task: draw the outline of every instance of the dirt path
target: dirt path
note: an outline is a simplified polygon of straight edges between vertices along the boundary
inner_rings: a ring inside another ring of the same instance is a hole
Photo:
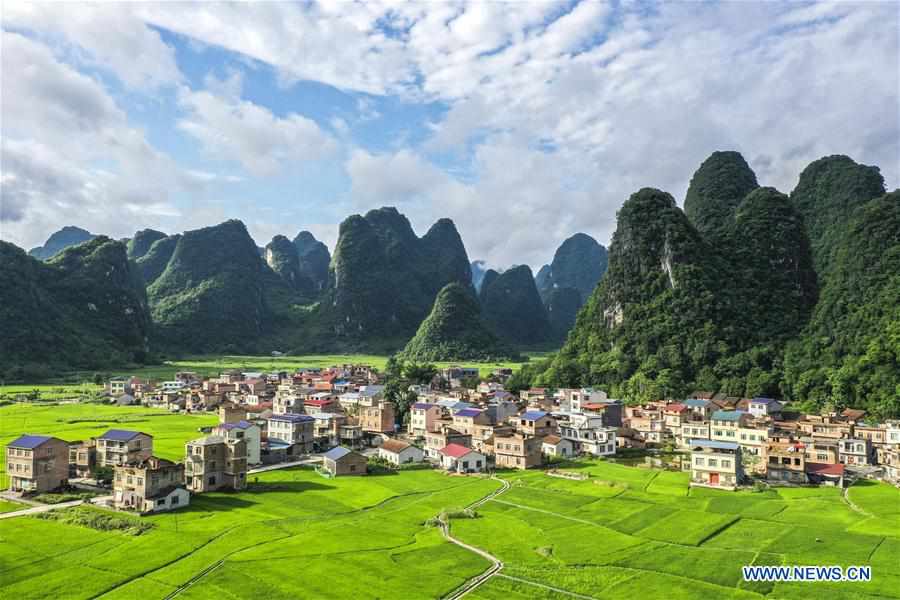
[[[0,519],[12,518],[42,513],[60,509],[68,508],[78,506],[83,504],[87,501],[81,500],[73,500],[75,501],[64,502],[56,504],[45,504],[35,505],[25,509],[4,513],[0,513]],[[91,499],[90,503],[104,502],[112,499],[112,496],[104,496]]]

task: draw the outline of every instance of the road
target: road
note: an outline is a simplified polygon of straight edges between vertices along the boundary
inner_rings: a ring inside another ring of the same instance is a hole
[[[50,511],[78,506],[85,503],[83,499],[55,504],[49,504],[37,505],[21,510],[3,513],[0,513],[0,519],[4,519],[37,514]],[[101,496],[90,499],[90,504],[100,504],[112,500],[112,496]]]

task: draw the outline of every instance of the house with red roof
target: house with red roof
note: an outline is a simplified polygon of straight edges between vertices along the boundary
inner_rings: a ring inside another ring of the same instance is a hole
[[[476,473],[481,472],[487,467],[487,459],[485,455],[470,448],[457,444],[451,443],[440,450],[441,462],[441,466],[448,471],[460,473]]]

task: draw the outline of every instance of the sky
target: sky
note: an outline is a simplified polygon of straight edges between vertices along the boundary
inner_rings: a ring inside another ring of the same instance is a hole
[[[789,193],[805,165],[822,156],[839,153],[880,167],[890,190],[900,182],[900,3],[704,2],[445,2],[81,3],[4,2],[2,16],[2,152],[0,156],[0,238],[30,249],[65,224],[118,238],[148,227],[172,233],[241,218],[259,245],[306,229],[333,248],[342,219],[381,206],[397,206],[421,236],[438,217],[455,221],[471,258],[502,268],[518,263],[540,268],[565,238],[584,231],[606,245],[615,227],[616,212],[631,193],[648,186],[664,189],[681,204],[692,173],[715,150],[740,150],[762,183]]]

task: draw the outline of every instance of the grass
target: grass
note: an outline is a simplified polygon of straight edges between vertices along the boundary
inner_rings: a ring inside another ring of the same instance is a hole
[[[492,492],[499,484],[488,479],[453,477],[432,471],[409,471],[390,476],[323,479],[307,468],[260,473],[242,494],[214,493],[194,497],[190,506],[177,512],[146,517],[140,520],[154,527],[138,536],[29,517],[0,520],[0,542],[15,540],[19,543],[0,543],[0,581],[4,582],[1,596],[12,598],[162,598],[214,565],[220,565],[181,594],[183,598],[295,598],[299,597],[434,598],[446,593],[489,566],[485,559],[445,542],[437,529],[424,523],[449,506],[466,505]]]
[[[701,488],[689,489],[683,473],[628,467],[601,461],[584,461],[565,467],[591,474],[585,481],[558,480],[536,470],[508,475],[514,484],[509,491],[479,507],[479,519],[452,522],[452,531],[456,536],[497,556],[505,563],[503,573],[518,579],[494,579],[471,595],[475,598],[558,598],[564,596],[532,585],[537,582],[597,598],[678,598],[688,600],[710,598],[821,598],[900,598],[900,526],[895,525],[900,509],[900,490],[878,482],[860,482],[849,490],[850,499],[867,514],[858,513],[842,500],[839,490],[828,488],[783,488],[776,491],[726,492]],[[752,564],[872,565],[874,580],[867,583],[801,584],[748,583],[743,581],[741,567]],[[607,486],[619,492],[598,498],[597,489]]]
[[[111,428],[133,429],[145,432],[154,436],[154,454],[163,458],[175,460],[183,459],[185,442],[201,436],[198,428],[213,425],[218,421],[215,414],[187,415],[177,415],[161,410],[138,407],[123,407],[93,404],[38,405],[18,403],[0,407],[0,452],[2,456],[0,463],[0,488],[7,487],[6,474],[5,445],[24,433],[43,434],[55,436],[67,441],[81,440],[101,434]]]

